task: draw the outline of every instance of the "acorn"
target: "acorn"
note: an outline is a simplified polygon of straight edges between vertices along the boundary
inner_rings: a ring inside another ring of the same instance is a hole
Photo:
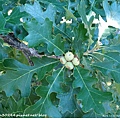
[[[73,53],[71,52],[67,52],[65,55],[65,59],[68,61],[72,61],[74,57]]]
[[[78,58],[76,56],[72,61],[73,65],[78,66],[80,63]]]
[[[73,66],[72,62],[67,62],[65,65],[66,68],[70,70],[72,70],[74,68],[74,64]]]
[[[60,61],[63,65],[64,64],[67,62],[64,56],[63,55],[60,59]]]

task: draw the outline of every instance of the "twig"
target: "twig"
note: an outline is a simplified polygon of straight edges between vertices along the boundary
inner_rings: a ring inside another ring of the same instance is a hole
[[[101,45],[98,41],[93,48],[93,49],[86,51],[83,55],[87,56],[88,55],[91,53],[96,52],[94,51],[100,50],[98,49],[102,46],[99,45]]]
[[[23,52],[23,53],[27,59],[30,65],[33,66],[34,65],[30,57],[35,57],[42,58],[44,56],[49,57],[47,58],[59,59],[61,58],[53,55],[53,56],[40,55],[34,48],[30,48],[22,42],[20,41],[16,38],[15,37],[13,33],[9,33],[8,35],[4,36],[5,35],[0,35],[0,39],[1,37],[4,41],[5,42],[9,44],[10,46],[15,48]]]
[[[9,33],[9,34],[5,36],[1,35],[0,34],[0,39],[1,37],[4,41],[5,42],[9,44],[10,46],[15,48],[23,52],[23,53],[26,57],[27,58],[30,65],[33,66],[33,63],[31,59],[29,58],[32,57],[41,57],[38,53],[34,48],[28,48],[28,46],[21,42],[16,38],[15,37],[13,33]]]

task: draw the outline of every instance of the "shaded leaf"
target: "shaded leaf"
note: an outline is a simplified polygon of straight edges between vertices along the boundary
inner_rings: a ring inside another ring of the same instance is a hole
[[[81,88],[79,93],[77,94],[77,98],[82,101],[82,106],[83,104],[82,110],[85,112],[87,112],[91,110],[92,108],[96,113],[100,114],[104,114],[105,112],[104,108],[102,104],[104,102],[110,100],[111,102],[112,98],[111,93],[107,92],[103,92],[93,88],[92,86],[97,82],[97,79],[92,77],[89,77],[89,71],[84,69],[80,67],[76,67],[74,70],[74,74],[75,80],[73,83],[73,87],[75,88],[79,87]]]
[[[48,18],[49,18],[49,20],[53,22],[53,25],[55,28],[56,29],[61,33],[68,37],[69,39],[69,35],[67,34],[58,27],[55,22],[56,11],[55,7],[51,4],[48,5],[50,6],[48,6],[46,11],[43,11],[40,4],[38,4],[40,3],[36,1],[36,3],[35,1],[33,5],[26,4],[25,7],[25,11],[28,13],[40,23],[44,23],[45,19]]]
[[[0,14],[0,33],[7,33],[11,31],[5,28],[6,20],[1,11]]]
[[[61,1],[53,0],[39,0],[39,1],[44,3],[51,4],[55,7],[58,8],[56,9],[60,11],[58,12],[63,12],[64,11],[63,6],[67,5],[65,1]]]
[[[5,67],[13,69],[14,70],[7,70],[5,74],[1,76],[0,77],[0,91],[5,91],[6,95],[9,96],[11,96],[18,88],[21,92],[21,95],[24,96],[28,96],[30,94],[31,88],[30,89],[31,84],[31,80],[34,73],[37,73],[38,74],[38,78],[41,80],[43,78],[47,71],[48,71],[52,70],[54,66],[59,62],[57,61],[52,59],[46,58],[39,59],[35,58],[33,60],[35,65],[33,67],[27,66],[23,64],[18,62],[18,61],[8,59],[4,61],[4,63]]]
[[[79,26],[75,28],[74,29],[74,35],[75,37],[73,43],[73,48],[75,49],[76,53],[78,53],[82,55],[83,53],[87,48],[87,45],[85,48],[85,44],[87,41],[88,37],[85,35],[87,34],[87,30],[85,29],[84,24],[79,24]]]
[[[117,64],[113,61],[107,61],[103,62],[99,62],[92,64],[95,68],[99,69],[101,72],[107,76],[109,75],[112,79],[113,77],[113,81],[114,80],[118,83],[120,83],[119,74],[120,76],[120,68],[115,65]]]
[[[65,112],[67,113],[63,114],[62,118],[82,118],[84,114],[82,110],[79,105],[76,105],[76,111],[75,112],[71,114],[70,112]]]
[[[93,42],[92,37],[91,24],[88,23],[90,23],[90,19],[88,22],[86,15],[86,10],[84,6],[85,6],[85,1],[83,0],[81,0],[80,5],[78,7],[78,11],[87,29],[88,30],[89,38],[88,42],[89,42],[88,46],[92,45]]]
[[[5,114],[14,114],[18,112],[19,113],[23,113],[24,109],[28,106],[24,104],[25,100],[24,102],[24,98],[23,98],[18,101],[15,100],[14,97],[8,97],[10,98],[5,99],[7,98],[3,98],[1,101],[2,106],[5,106],[3,108],[5,109],[2,111],[2,109],[0,109],[0,111],[7,113]]]
[[[25,110],[25,113],[29,113],[30,115],[30,113],[34,114],[38,113],[36,114],[45,114],[49,117],[59,117],[57,118],[61,117],[61,115],[57,108],[58,107],[55,107],[52,103],[51,98],[50,100],[50,95],[52,92],[56,92],[57,93],[61,92],[60,87],[60,83],[63,82],[64,74],[63,68],[57,70],[52,73],[54,74],[50,77],[48,77],[47,81],[49,82],[49,86],[40,86],[36,89],[36,93],[41,97],[39,101],[38,101],[33,105],[29,107]]]
[[[27,15],[27,13],[26,12],[22,12],[20,11],[20,7],[15,7],[9,17],[8,15],[6,18],[6,21],[13,24],[20,24],[21,23],[20,18],[26,17]]]
[[[48,47],[48,52],[52,53],[53,52],[56,54],[54,55],[58,55],[56,56],[64,54],[64,44],[61,39],[61,35],[57,35],[55,39],[53,41],[51,33],[52,31],[52,22],[48,20],[50,19],[46,19],[44,24],[42,24],[42,25],[34,20],[34,21],[24,24],[25,29],[29,32],[29,34],[26,38],[25,36],[25,39],[29,44],[30,47],[34,47],[39,45],[41,43],[46,43],[48,45],[47,49]]]
[[[3,59],[8,57],[7,51],[5,47],[0,43],[0,61],[4,60]]]
[[[35,18],[38,22],[43,23],[46,18],[49,18],[54,24],[55,22],[55,16],[56,12],[55,14],[55,9],[53,5],[51,4],[50,3],[46,11],[44,13],[38,1],[35,1],[33,5],[27,4],[25,4],[25,11]]]
[[[118,28],[120,28],[120,4],[117,4],[117,1],[115,1],[110,5],[109,5],[107,0],[106,0],[104,1],[103,2],[103,6],[106,16],[107,22],[105,23],[109,26],[112,26]]]
[[[119,57],[120,53],[118,52],[109,52],[104,54],[97,52],[96,52],[92,55],[96,56],[97,60],[98,59],[102,56],[102,60],[103,61],[94,63],[91,65],[98,69],[104,74],[107,76],[109,76],[118,83],[120,82],[119,78],[120,70],[120,55]]]
[[[59,108],[63,114],[66,112],[70,112],[71,114],[75,112],[76,110],[76,105],[73,92],[72,89],[70,92],[59,94],[57,96],[58,99],[60,99]]]

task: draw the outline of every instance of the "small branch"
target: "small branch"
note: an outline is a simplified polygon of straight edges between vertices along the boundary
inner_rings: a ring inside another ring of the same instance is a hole
[[[96,51],[101,47],[100,44],[101,46],[100,42],[97,42],[93,48],[93,49],[86,51],[83,55],[87,56],[87,55]]]
[[[30,57],[36,57],[41,58],[46,55],[39,55],[39,53],[33,48],[29,48],[28,46],[21,42],[16,38],[15,37],[13,33],[9,33],[9,34],[5,36],[1,35],[0,34],[0,39],[1,37],[4,41],[5,42],[9,44],[10,46],[15,48],[23,52],[23,53],[27,59],[30,65],[33,66],[34,65]],[[55,59],[59,59],[59,57],[53,56],[46,56],[46,57]]]
[[[1,35],[0,34],[0,39],[1,37],[4,41],[5,42],[9,44],[10,46],[15,48],[23,52],[23,53],[27,59],[30,65],[33,66],[34,65],[30,57],[35,57],[42,58],[44,56],[49,57],[47,58],[59,59],[61,58],[54,55],[50,56],[43,55],[39,55],[39,53],[33,48],[29,48],[28,46],[21,42],[16,38],[15,37],[13,33],[9,33],[9,34],[5,36]]]
[[[5,36],[1,35],[0,34],[0,39],[1,37],[4,41],[5,42],[9,44],[10,46],[15,48],[23,52],[23,53],[26,57],[27,58],[30,65],[32,66],[33,64],[32,59],[31,61],[30,57],[41,57],[38,53],[34,48],[28,48],[28,46],[21,42],[16,38],[15,37],[13,33],[9,33],[9,34]]]

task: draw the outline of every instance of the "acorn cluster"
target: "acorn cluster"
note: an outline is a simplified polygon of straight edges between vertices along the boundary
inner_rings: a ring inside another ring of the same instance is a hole
[[[62,56],[60,59],[60,62],[65,65],[66,68],[70,70],[71,70],[75,67],[73,66],[78,66],[80,63],[78,58],[74,56],[75,55],[71,52],[68,52],[64,55],[66,56]]]

